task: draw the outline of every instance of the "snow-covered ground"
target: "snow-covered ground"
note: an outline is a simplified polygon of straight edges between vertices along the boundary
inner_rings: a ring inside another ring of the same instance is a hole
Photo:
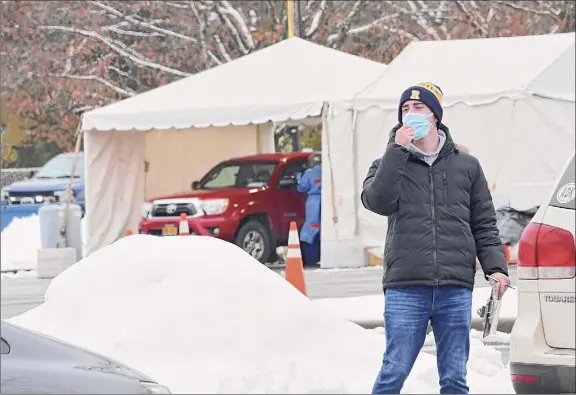
[[[381,293],[380,295],[374,295],[343,298],[333,298],[319,299],[312,301],[318,306],[333,313],[355,322],[375,322],[383,319],[384,307],[384,297]],[[515,289],[508,289],[502,301],[500,313],[500,318],[515,318],[517,315],[517,295]],[[491,287],[479,287],[474,289],[473,293],[472,312],[472,317],[478,317],[477,311],[481,306],[485,305],[490,295]]]
[[[40,230],[38,215],[33,215],[22,218],[14,218],[1,234],[0,263],[2,272],[24,270],[36,270],[37,252],[41,245]]]
[[[41,246],[40,224],[38,214],[26,217],[13,219],[0,235],[2,247],[0,250],[0,256],[1,272],[8,272],[29,271],[22,273],[11,273],[14,276],[32,277],[36,276],[37,260],[37,254]],[[83,217],[81,224],[82,240],[85,247],[85,221]],[[7,277],[10,273],[3,273],[2,278]]]
[[[369,393],[381,363],[385,339],[376,331],[366,330],[303,296],[280,276],[260,264],[238,247],[214,238],[203,237],[165,238],[134,234],[100,250],[71,267],[53,280],[46,294],[44,304],[8,321],[67,341],[108,356],[132,366],[179,393]],[[509,372],[503,365],[495,349],[482,343],[472,333],[472,350],[468,377],[471,391],[477,393],[513,393]],[[404,393],[439,393],[435,357],[422,352],[404,388]]]

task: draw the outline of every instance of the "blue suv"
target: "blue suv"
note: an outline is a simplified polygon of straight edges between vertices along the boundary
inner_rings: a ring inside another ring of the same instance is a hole
[[[2,230],[15,218],[19,218],[37,214],[40,207],[46,200],[55,198],[55,193],[65,190],[69,185],[70,177],[73,177],[72,186],[76,202],[85,210],[84,199],[85,182],[84,175],[84,153],[79,153],[74,175],[71,174],[75,153],[64,153],[56,156],[49,161],[29,179],[15,182],[1,190],[2,216]]]

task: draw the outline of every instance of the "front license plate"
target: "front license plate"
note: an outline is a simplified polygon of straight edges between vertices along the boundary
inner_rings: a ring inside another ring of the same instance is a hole
[[[167,225],[163,227],[162,231],[162,235],[165,236],[174,236],[178,235],[178,229],[176,226],[172,225]]]

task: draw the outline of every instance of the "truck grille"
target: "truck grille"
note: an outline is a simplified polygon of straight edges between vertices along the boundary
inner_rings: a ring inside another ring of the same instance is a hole
[[[172,204],[157,204],[153,205],[151,212],[151,217],[179,217],[183,212],[186,216],[191,217],[196,215],[197,211],[194,205],[190,203],[176,203]]]
[[[149,229],[147,233],[148,235],[157,236],[162,236],[162,230],[160,229]],[[192,230],[190,230],[190,235],[196,235],[196,233]]]
[[[14,192],[9,194],[8,203],[11,204],[29,204],[42,203],[49,198],[55,198],[53,193],[41,192]],[[36,200],[37,195],[38,196],[42,197],[42,200],[38,202]]]

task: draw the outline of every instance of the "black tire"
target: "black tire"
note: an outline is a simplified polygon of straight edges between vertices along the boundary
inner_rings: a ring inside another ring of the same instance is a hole
[[[235,238],[234,243],[256,259],[262,263],[267,263],[273,250],[272,243],[272,239],[268,227],[258,220],[249,220],[241,226]]]

